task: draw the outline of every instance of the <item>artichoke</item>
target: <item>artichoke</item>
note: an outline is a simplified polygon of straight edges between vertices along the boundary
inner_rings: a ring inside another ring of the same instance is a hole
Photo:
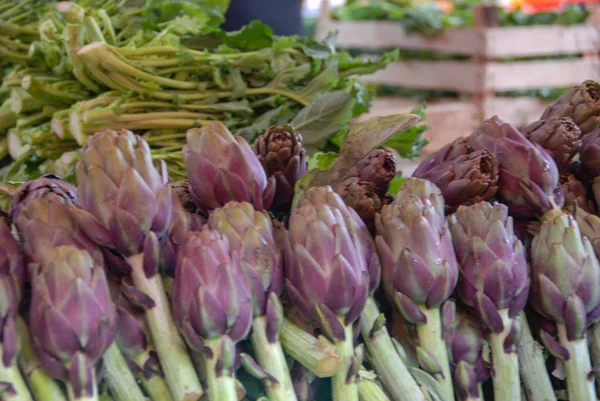
[[[180,203],[185,209],[191,213],[195,214],[199,212],[198,208],[192,199],[189,180],[185,179],[176,182],[172,184],[172,187],[175,191],[179,199]]]
[[[161,266],[161,272],[168,277],[174,277],[176,265],[176,261],[178,250],[189,232],[200,231],[206,222],[206,218],[201,215],[193,213],[182,205],[182,201],[178,194],[177,190],[173,187],[172,192],[172,216],[170,226],[165,236],[162,238],[160,246]]]
[[[541,117],[544,120],[554,117],[567,117],[572,119],[580,128],[583,134],[586,135],[597,127],[600,120],[600,86],[597,82],[590,80],[586,80],[582,84],[573,87],[567,91],[558,99],[546,108]]]
[[[594,130],[584,137],[580,149],[580,161],[582,173],[587,179],[592,180],[599,176],[600,176],[600,128]]]
[[[577,208],[571,206],[570,211],[571,209],[581,233],[584,236],[590,241],[597,257],[600,259],[600,217],[587,212],[585,209],[577,207]]]
[[[231,249],[226,237],[213,229],[189,234],[179,251],[175,279],[173,284],[172,305],[176,324],[183,333],[189,345],[197,351],[204,351],[206,360],[206,373],[210,400],[232,401],[237,400],[234,370],[234,360],[236,355],[235,344],[246,337],[250,329],[252,321],[252,298],[249,284],[242,268],[239,251]]]
[[[352,324],[359,318],[369,294],[369,275],[359,237],[354,235],[348,230],[346,218],[340,210],[322,202],[321,204],[301,206],[292,212],[285,244],[285,270],[286,288],[292,302],[304,319],[320,327],[323,333],[336,344],[341,357],[341,366],[332,379],[333,398],[351,401],[358,401],[358,390],[356,384],[356,377],[360,363],[354,352]]]
[[[230,201],[245,201],[251,203],[258,210],[267,210],[271,205],[275,192],[275,178],[267,176],[258,158],[244,139],[240,137],[234,137],[224,125],[218,122],[214,122],[208,127],[188,129],[187,136],[187,144],[183,147],[184,159],[190,182],[190,191],[192,198],[202,213],[207,215],[210,211],[223,205]]]
[[[93,255],[72,245],[65,245],[53,249],[49,258],[50,262],[39,267],[33,271],[32,284],[32,295],[29,316],[29,325],[34,328],[31,333],[33,343],[40,360],[50,375],[67,383],[69,392],[74,399],[90,399],[97,395],[97,386],[94,366],[115,339],[116,317],[115,310],[111,300],[101,254]]]
[[[555,117],[545,120],[540,120],[529,125],[521,129],[522,134],[530,141],[538,144],[548,151],[554,160],[559,170],[564,170],[578,152],[581,144],[582,134],[581,130],[569,117]]]
[[[17,318],[19,311],[19,305],[23,295],[25,280],[25,269],[21,252],[11,233],[10,227],[4,219],[0,219],[0,294],[2,294],[0,301],[0,382],[10,383],[15,397],[20,400],[32,400],[31,396],[15,360],[19,347],[19,337],[17,327]],[[7,400],[12,398],[8,396]]]
[[[560,180],[563,191],[565,195],[565,206],[569,207],[577,205],[577,207],[582,209],[589,213],[593,213],[594,207],[592,202],[588,200],[585,188],[582,182],[577,179],[573,174],[567,173],[562,173],[560,176]]]
[[[481,202],[469,207],[461,206],[449,221],[455,250],[460,267],[460,278],[457,290],[462,301],[473,309],[489,333],[489,342],[491,347],[494,369],[494,399],[499,400],[519,400],[521,393],[517,348],[521,332],[521,328],[518,316],[526,304],[530,286],[527,263],[524,247],[514,234],[512,218],[508,216],[508,209],[505,205]]]
[[[449,228],[444,216],[444,202],[439,189],[427,181],[410,178],[399,191],[393,204],[384,206],[381,213],[377,215],[376,222],[377,233],[376,242],[382,264],[382,283],[384,291],[393,301],[396,307],[408,321],[417,325],[421,354],[427,354],[440,369],[438,379],[447,398],[453,396],[453,391],[446,349],[443,345],[441,329],[440,306],[447,300],[454,290],[458,279],[458,266]]]
[[[34,180],[28,181],[20,185],[17,191],[13,196],[9,212],[12,221],[16,221],[17,217],[25,206],[32,200],[40,198],[47,198],[59,200],[66,205],[78,205],[78,199],[76,189],[71,185],[54,174],[46,174]]]
[[[356,163],[346,174],[344,179],[353,178],[357,178],[359,182],[366,182],[370,183],[374,191],[378,196],[383,197],[386,193],[392,180],[396,174],[396,161],[392,152],[385,149],[377,149],[368,156]]]
[[[282,126],[272,126],[268,128],[266,132],[258,137],[255,144],[255,151],[268,177],[274,177],[276,184],[274,197],[272,207],[278,209],[289,209],[294,195],[294,188],[297,181],[307,170],[308,166],[306,158],[306,151],[302,146],[302,135],[298,132],[290,125],[287,124]]]
[[[597,399],[593,381],[588,379],[591,371],[591,365],[586,336],[587,325],[598,315],[600,300],[600,265],[589,240],[582,236],[574,217],[570,215],[560,214],[543,223],[539,232],[533,240],[531,258],[532,294],[530,300],[534,309],[557,326],[558,342],[547,331],[541,330],[541,337],[552,354],[563,359],[566,367],[569,399],[586,400]]]
[[[161,278],[158,274],[160,259],[159,241],[166,235],[171,225],[173,193],[168,182],[165,162],[161,161],[160,173],[152,162],[149,145],[140,137],[127,130],[103,130],[91,136],[82,150],[82,158],[76,168],[79,193],[82,209],[71,208],[71,215],[77,220],[79,225],[96,243],[113,249],[126,258],[134,285],[140,291],[146,293],[157,305],[147,310],[146,316],[170,390],[176,400],[196,399],[202,395],[202,388],[183,341],[174,324]]]
[[[459,401],[469,401],[480,400],[479,385],[489,378],[489,371],[484,361],[483,351],[483,347],[485,340],[485,335],[484,331],[471,316],[464,312],[459,312],[453,322],[452,326],[447,335],[446,340],[449,351],[450,361]]]
[[[473,151],[468,137],[459,137],[452,142],[446,145],[430,156],[422,161],[413,173],[413,177],[421,177],[433,168],[437,167],[439,165],[457,157],[467,155]]]
[[[420,175],[413,174],[413,177],[421,178],[430,181],[440,189],[445,199],[446,212],[452,212],[461,205],[468,205],[483,201],[489,200],[494,197],[498,189],[499,170],[497,158],[486,150],[480,150],[456,157],[440,164]]]
[[[562,207],[564,200],[564,195],[559,182],[559,174],[556,164],[548,152],[539,145],[528,141],[516,128],[495,116],[483,122],[470,137],[470,145],[476,150],[487,150],[497,157],[499,165],[499,179],[498,196],[502,202],[506,204],[513,216],[526,218],[540,216],[551,210]]]
[[[374,230],[375,215],[381,210],[382,204],[381,200],[375,190],[375,186],[370,182],[366,181],[362,181],[357,177],[351,177],[344,180],[336,186],[335,190],[341,197],[348,206],[355,210],[370,231]]]

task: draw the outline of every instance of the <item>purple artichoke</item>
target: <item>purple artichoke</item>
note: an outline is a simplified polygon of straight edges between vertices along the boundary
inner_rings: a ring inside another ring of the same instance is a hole
[[[275,178],[267,176],[258,158],[245,140],[240,137],[234,137],[224,125],[218,122],[214,122],[208,127],[190,129],[187,133],[187,143],[184,147],[184,158],[190,181],[190,190],[192,198],[204,215],[230,201],[246,201],[253,204],[256,210],[267,210],[271,205],[275,192]]]
[[[170,224],[172,211],[172,197],[164,162],[161,165],[161,173],[153,165],[149,145],[138,136],[127,130],[116,131],[105,130],[92,135],[82,150],[82,159],[77,165],[77,173],[78,191],[83,209],[72,209],[72,214],[78,221],[80,226],[94,241],[100,245],[115,249],[127,257],[143,253],[147,236],[159,239],[167,232]]]
[[[487,202],[481,202],[468,207],[460,207],[456,213],[451,216],[449,221],[455,250],[460,267],[460,278],[457,290],[463,302],[474,309],[481,320],[491,332],[503,332],[504,326],[499,311],[507,309],[509,318],[517,317],[525,305],[529,291],[528,267],[524,247],[514,234],[512,218],[508,214],[508,208],[501,204],[491,204]]]
[[[346,205],[338,193],[334,192],[330,186],[325,186],[321,187],[311,187],[304,192],[302,197],[299,201],[299,207],[310,205],[314,206],[325,204],[340,211],[345,219],[347,228],[351,235],[359,240],[354,242],[362,246],[361,254],[364,255],[365,262],[369,273],[369,287],[371,291],[375,291],[379,285],[381,276],[381,266],[373,238],[363,221],[356,211]]]
[[[585,178],[591,181],[600,175],[600,128],[599,128],[592,131],[583,138],[580,151],[580,163],[582,172]]]
[[[298,131],[297,133],[291,125],[287,124],[282,126],[272,126],[268,128],[266,132],[258,137],[255,144],[255,151],[266,172],[268,177],[274,177],[276,183],[275,194],[272,206],[275,208],[289,208],[294,195],[294,188],[297,181],[307,170],[308,166],[306,159],[306,152],[302,145],[302,136]]]
[[[344,180],[336,186],[335,190],[342,198],[348,206],[355,210],[370,231],[374,231],[375,215],[381,210],[382,204],[381,200],[375,191],[375,187],[371,182],[361,181],[356,177],[351,177]]]
[[[56,247],[47,259],[52,261],[33,271],[32,284],[32,295],[29,318],[32,340],[38,356],[49,374],[56,378],[69,383],[76,398],[91,397],[97,392],[94,364],[99,360],[115,338],[116,318],[114,306],[111,300],[101,254],[92,255],[86,251],[70,245]]]
[[[499,164],[499,179],[498,196],[509,208],[512,215],[519,217],[531,217],[540,216],[557,207],[563,207],[564,197],[559,181],[559,175],[556,164],[548,152],[539,145],[530,143],[516,128],[495,116],[483,122],[470,138],[470,144],[474,150],[487,150],[497,157]]]
[[[588,200],[585,188],[582,182],[577,179],[573,174],[567,173],[560,174],[560,180],[563,191],[565,195],[565,206],[573,206],[577,205],[577,207],[582,209],[589,213],[593,213],[594,207],[592,202]]]
[[[553,158],[559,170],[564,170],[578,152],[581,144],[582,133],[579,127],[569,118],[554,117],[546,120],[540,120],[529,125],[521,130],[524,136],[530,141],[538,144],[548,151]]]
[[[456,139],[452,142],[446,145],[436,152],[421,162],[417,168],[413,173],[413,177],[421,177],[433,168],[437,167],[439,165],[457,157],[467,155],[473,151],[469,143],[469,137],[461,137]]]
[[[12,235],[10,227],[4,219],[0,219],[0,294],[4,294],[0,299],[0,339],[2,354],[2,363],[5,367],[9,367],[13,365],[18,349],[18,338],[16,324],[16,320],[19,310],[19,305],[23,295],[25,280],[25,268],[22,255],[18,245]]]
[[[466,401],[479,399],[479,385],[488,379],[490,374],[483,357],[483,345],[485,341],[485,334],[482,328],[467,313],[459,313],[451,329],[446,338],[450,357],[450,361],[459,401]]]
[[[198,213],[198,208],[192,199],[190,186],[189,179],[178,181],[172,184],[172,188],[176,193],[179,199],[180,203],[185,209],[191,213],[196,214]]]
[[[189,232],[200,231],[206,222],[206,218],[198,214],[193,213],[183,206],[175,188],[172,188],[172,216],[170,225],[166,235],[162,238],[160,246],[161,266],[162,273],[170,277],[174,277],[178,250]]]
[[[285,273],[286,287],[293,303],[304,319],[320,327],[332,341],[341,341],[345,339],[344,326],[349,326],[358,318],[365,304],[369,291],[369,276],[359,238],[351,234],[347,227],[346,219],[340,210],[323,203],[315,205],[306,205],[294,210],[290,219],[289,231],[287,234],[285,250]]]
[[[570,210],[572,211],[582,235],[586,237],[591,243],[597,257],[600,258],[600,217],[590,213],[583,209],[578,207],[577,208],[571,207]]]
[[[566,92],[558,99],[554,103],[547,107],[541,117],[542,121],[553,117],[567,117],[572,119],[580,128],[583,134],[586,135],[597,127],[600,120],[600,86],[597,82],[590,80],[586,80],[581,85],[575,86]]]
[[[75,189],[68,183],[53,175],[46,175],[34,180],[23,183],[14,195],[10,210],[11,219],[21,238],[27,263],[47,264],[51,251],[57,246],[72,245],[80,249],[85,249],[93,255],[98,252],[98,248],[80,228],[77,223],[72,217],[71,211],[78,207],[78,200]]]
[[[444,197],[447,212],[452,212],[462,205],[467,205],[489,200],[495,196],[498,189],[499,170],[497,158],[486,150],[478,150],[465,155],[461,155],[437,165],[421,175],[413,174],[413,177],[429,180],[440,189]]]
[[[204,230],[200,232],[190,233],[181,247],[178,255],[177,266],[172,295],[172,304],[175,321],[182,331],[189,345],[196,350],[204,350],[204,342],[227,336],[233,344],[240,341],[248,334],[252,319],[252,298],[249,284],[244,274],[240,259],[240,250],[232,250],[226,237],[215,230]]]
[[[385,149],[377,149],[368,156],[361,160],[349,170],[344,179],[356,177],[360,182],[367,182],[371,184],[375,193],[381,197],[385,195],[389,187],[390,183],[396,174],[396,161],[392,152]]]
[[[216,230],[225,236],[228,240],[230,247],[240,253],[240,261],[251,289],[253,297],[253,312],[255,317],[262,316],[274,307],[269,297],[272,292],[278,296],[281,291],[283,283],[283,268],[282,254],[275,241],[271,219],[266,213],[254,210],[253,206],[246,202],[229,202],[223,207],[215,210],[210,216],[208,224],[211,229]]]

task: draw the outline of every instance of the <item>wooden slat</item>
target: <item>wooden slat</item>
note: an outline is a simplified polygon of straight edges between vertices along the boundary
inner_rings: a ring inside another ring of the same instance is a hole
[[[454,61],[398,61],[391,64],[385,69],[374,74],[362,77],[365,82],[384,85],[429,90],[444,90],[462,92],[478,92],[482,85],[480,80],[484,71],[483,66],[468,62]]]
[[[546,88],[559,88],[578,84],[587,79],[600,80],[600,60],[597,56],[571,60],[555,60],[533,61],[503,62],[488,63],[485,67],[485,91],[509,91]]]
[[[352,48],[368,50],[395,48],[403,50],[427,50],[462,55],[478,55],[484,52],[484,37],[481,30],[468,28],[454,29],[447,29],[435,37],[429,38],[417,34],[407,35],[402,25],[396,22],[384,21],[331,21],[318,27],[316,35],[318,39],[323,39],[331,32],[338,31],[338,37],[336,45],[341,48]]]
[[[530,57],[546,55],[566,55],[598,52],[600,48],[600,36],[598,27],[591,25],[579,25],[575,26],[540,26],[497,28],[489,28],[484,32],[487,43],[487,58],[513,57]]]
[[[484,112],[485,118],[490,118],[495,115],[499,117],[503,120],[512,124],[518,127],[523,126],[538,120],[549,103],[538,98],[528,97],[497,97],[486,100],[484,107]]]

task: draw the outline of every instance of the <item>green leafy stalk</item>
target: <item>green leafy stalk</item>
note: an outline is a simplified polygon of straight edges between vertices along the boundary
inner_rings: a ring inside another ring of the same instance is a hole
[[[379,316],[384,317],[380,313],[374,299],[370,296],[362,313],[361,334],[368,351],[371,357],[371,362],[382,383],[390,395],[393,401],[426,401],[424,395],[399,355],[385,326],[385,318],[382,322]]]
[[[146,398],[141,391],[120,350],[116,342],[112,342],[114,343],[108,348],[103,357],[104,366],[106,370],[105,379],[111,393],[120,401],[145,401]]]
[[[381,386],[376,380],[377,376],[367,371],[363,367],[361,371],[359,371],[358,388],[360,401],[393,401],[388,396]]]
[[[566,369],[567,379],[567,384],[569,399],[576,400],[596,400],[596,393],[593,380],[588,379],[591,371],[591,364],[586,335],[581,339],[570,341],[567,337],[567,331],[564,325],[560,324],[557,326],[558,332],[558,337],[560,344],[569,352],[569,357],[564,361]]]
[[[506,337],[510,335],[512,324],[512,320],[508,315],[508,309],[502,309],[498,311],[502,319],[504,326],[504,330],[500,333],[491,332],[489,335],[489,341],[492,355],[494,372],[493,376],[494,396],[495,400],[502,401],[520,401],[521,391],[519,372],[518,352],[506,352],[504,345]]]
[[[146,319],[168,384],[175,401],[197,401],[202,395],[203,391],[184,343],[177,329],[171,313],[167,297],[159,274],[150,278],[146,277],[143,267],[143,254],[128,258],[128,262],[132,267],[132,278],[135,286],[153,299],[155,306],[146,311]]]
[[[270,401],[293,401],[297,400],[286,359],[281,345],[279,341],[271,342],[267,336],[267,316],[259,316],[254,318],[252,326],[251,340],[259,365],[264,370],[278,382],[267,380],[265,384],[266,390]]]
[[[426,316],[426,323],[417,325],[416,327],[420,346],[436,359],[437,363],[441,369],[441,373],[437,375],[437,379],[440,384],[445,395],[448,399],[452,400],[454,396],[454,390],[450,370],[448,354],[442,331],[442,325],[439,308],[429,309],[423,306],[418,309]]]
[[[544,348],[534,340],[526,317],[525,312],[521,312],[520,317],[521,324],[523,328],[523,333],[518,348],[519,369],[524,389],[527,397],[526,399],[530,401],[556,401],[556,396],[546,368],[544,353]]]
[[[311,372],[320,378],[331,377],[339,368],[341,362],[339,352],[334,345],[329,342],[324,336],[315,337],[298,326],[288,319],[284,319],[280,335],[280,340],[285,352]]]

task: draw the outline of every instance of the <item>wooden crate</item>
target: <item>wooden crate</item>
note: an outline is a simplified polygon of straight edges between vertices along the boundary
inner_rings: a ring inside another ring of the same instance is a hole
[[[317,38],[322,38],[332,31],[338,31],[337,47],[359,49],[367,52],[381,49],[422,50],[468,57],[463,61],[438,61],[404,60],[393,63],[386,69],[366,78],[367,82],[397,87],[458,92],[461,100],[428,103],[428,116],[432,143],[427,150],[435,150],[437,143],[445,143],[455,137],[469,133],[462,130],[477,126],[481,120],[496,115],[516,125],[523,125],[538,119],[546,104],[538,98],[526,97],[499,97],[496,93],[549,88],[558,88],[576,85],[587,79],[600,80],[600,32],[598,23],[598,13],[594,11],[586,24],[570,26],[499,27],[498,8],[491,6],[478,6],[475,10],[476,27],[446,29],[433,38],[415,34],[407,35],[400,23],[385,21],[336,21],[331,19],[327,0],[323,0],[320,19],[316,29]],[[373,112],[380,115],[393,113],[395,101],[384,99],[376,104]],[[406,101],[400,100],[395,103],[401,110],[410,109]],[[531,60],[541,56],[548,56],[547,60]],[[571,55],[570,59],[558,58]],[[503,61],[516,58],[516,61]]]

